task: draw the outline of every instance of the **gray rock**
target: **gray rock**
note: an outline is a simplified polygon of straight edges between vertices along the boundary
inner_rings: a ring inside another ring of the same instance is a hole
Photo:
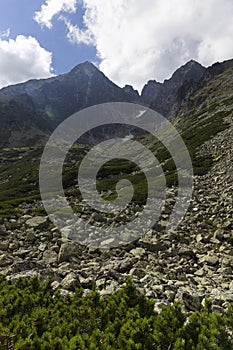
[[[59,253],[58,258],[59,263],[64,262],[71,262],[73,257],[80,259],[81,258],[82,250],[79,245],[74,242],[66,242],[68,243],[64,243],[61,245]]]
[[[12,264],[14,259],[13,258],[13,257],[7,254],[2,254],[4,255],[0,255],[0,267],[4,267],[8,266]]]
[[[145,256],[146,252],[147,251],[143,248],[138,247],[136,248],[131,250],[130,253],[135,257],[140,259]]]
[[[38,271],[32,270],[28,270],[30,271],[25,271],[11,275],[6,277],[7,281],[10,281],[12,283],[16,282],[19,278],[25,278],[30,279],[36,276],[40,277],[40,275]]]
[[[14,251],[19,249],[19,242],[17,241],[15,241],[9,244],[9,249],[10,251]]]
[[[224,237],[224,231],[220,229],[219,229],[215,231],[214,234],[214,238],[221,242],[223,241]]]
[[[79,276],[80,283],[83,288],[87,289],[91,289],[93,285],[94,282],[92,277],[90,276],[86,278],[85,278],[81,276]]]
[[[38,216],[31,218],[26,221],[26,225],[31,228],[37,229],[41,229],[45,228],[48,224],[49,220],[48,222],[48,217]]]
[[[0,250],[3,251],[7,251],[9,246],[9,241],[0,241]]]
[[[53,281],[51,284],[51,286],[53,290],[57,290],[61,285],[58,281]]]
[[[68,290],[75,291],[75,289],[81,287],[79,277],[76,273],[72,272],[71,272],[61,281],[61,285],[64,289]]]
[[[199,243],[203,241],[203,238],[201,234],[197,234],[196,236],[196,240],[198,244]]]
[[[48,243],[41,243],[38,248],[39,251],[44,252],[46,250],[47,244]]]
[[[47,250],[45,252],[44,250],[43,257],[43,262],[47,265],[56,263],[58,260],[58,255],[55,251]]]
[[[130,275],[138,278],[139,279],[145,278],[143,277],[146,275],[146,271],[144,269],[140,268],[132,268],[129,273]]]
[[[100,291],[100,295],[102,296],[106,295],[110,295],[114,294],[114,293],[119,287],[118,283],[115,281],[113,281],[109,284],[111,285],[106,286],[106,288],[105,288]]]
[[[8,234],[6,229],[4,225],[0,225],[0,236],[3,237],[7,236]]]
[[[192,311],[196,311],[200,310],[201,304],[201,300],[200,296],[198,296],[192,295],[186,292],[183,292],[182,298],[185,306],[187,309],[188,310]]]
[[[149,251],[155,253],[166,251],[168,249],[167,245],[162,242],[154,242],[156,243],[140,240],[139,243],[142,248],[144,248]]]
[[[205,272],[203,268],[202,268],[198,269],[198,270],[194,272],[194,275],[201,277],[203,277],[205,274]]]
[[[135,259],[131,259],[127,257],[128,258],[126,258],[119,262],[116,262],[116,264],[115,268],[117,272],[125,273],[129,271],[133,266],[135,262]]]
[[[101,246],[102,247],[108,247],[112,245],[114,245],[115,239],[116,238],[111,238],[107,239],[103,241],[102,240],[100,244]]]
[[[106,220],[102,214],[98,213],[94,213],[92,216],[92,219],[97,222],[105,222]]]
[[[27,261],[16,262],[12,265],[11,270],[14,274],[16,274],[20,272],[24,272],[28,270],[36,270],[38,271],[43,269],[44,267],[43,265],[35,261],[29,261],[31,260]]]
[[[27,241],[31,242],[35,241],[36,237],[35,232],[34,233],[33,229],[29,229],[27,232],[26,239]]]
[[[214,255],[209,255],[209,254],[205,256],[201,259],[200,258],[200,262],[205,263],[210,266],[214,266],[218,265],[219,259],[218,257]]]

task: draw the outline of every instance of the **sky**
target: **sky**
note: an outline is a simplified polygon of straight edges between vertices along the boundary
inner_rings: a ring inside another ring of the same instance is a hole
[[[151,79],[162,81],[169,78],[177,68],[193,58],[205,66],[209,66],[215,62],[233,58],[233,0],[103,0],[0,0],[0,87],[36,78],[45,78],[70,71],[74,66],[85,61],[91,61],[113,81],[120,86],[128,84],[141,91],[144,84]]]

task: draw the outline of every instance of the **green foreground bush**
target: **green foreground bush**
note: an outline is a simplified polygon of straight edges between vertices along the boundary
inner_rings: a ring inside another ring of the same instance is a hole
[[[101,298],[98,292],[94,291],[86,296],[81,289],[77,289],[73,297],[68,295],[64,297],[57,291],[53,291],[50,281],[42,283],[36,278],[30,280],[21,279],[11,286],[1,277],[0,286],[0,336],[13,336],[15,349],[55,350],[64,349],[112,350],[117,349],[131,350],[142,349],[148,350],[153,349],[165,350],[172,349],[178,350],[187,349],[209,349],[213,350],[222,349],[233,349],[233,342],[231,336],[233,325],[232,307],[229,307],[228,312],[224,315],[212,313],[209,304],[200,312],[195,312],[189,317],[181,311],[181,306],[177,304],[167,306],[158,314],[154,313],[153,301],[138,292],[129,280],[124,287],[111,296]]]

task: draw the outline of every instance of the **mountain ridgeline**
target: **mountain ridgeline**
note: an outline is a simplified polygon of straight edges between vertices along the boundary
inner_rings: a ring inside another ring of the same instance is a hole
[[[163,84],[155,81],[149,81],[142,90],[141,96],[130,85],[126,85],[123,89],[119,87],[111,81],[91,63],[87,62],[80,64],[71,70],[69,73],[47,79],[37,80],[31,80],[27,82],[7,87],[0,90],[0,123],[1,135],[0,146],[5,147],[10,146],[14,147],[19,146],[33,145],[40,140],[50,134],[52,130],[70,115],[87,107],[108,102],[132,102],[148,106],[166,116],[168,116],[173,106],[178,102],[184,98],[188,89],[201,80],[204,74],[207,70],[198,63],[194,61],[190,61],[175,72],[169,80],[165,80]]]

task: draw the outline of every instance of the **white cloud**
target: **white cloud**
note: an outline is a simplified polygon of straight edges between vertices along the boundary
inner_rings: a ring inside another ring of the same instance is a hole
[[[83,30],[81,30],[77,25],[73,25],[69,20],[69,19],[63,16],[60,16],[59,19],[63,21],[65,24],[68,32],[67,36],[68,40],[72,43],[82,43],[88,45],[92,44],[93,46],[95,43],[92,33],[87,29]]]
[[[1,31],[0,34],[0,39],[8,38],[10,35],[10,28],[6,29],[5,31]]]
[[[50,29],[52,28],[52,18],[61,12],[75,13],[76,11],[76,6],[77,0],[46,0],[44,5],[43,3],[40,10],[35,13],[34,19],[40,24],[45,26]]]
[[[70,42],[82,43],[95,46],[100,60],[100,69],[115,82],[120,85],[131,84],[140,90],[147,80],[155,78],[159,81],[169,78],[176,68],[191,59],[195,59],[204,65],[209,65],[219,60],[233,58],[233,0],[227,0],[126,0],[82,0],[82,5],[84,10],[83,23],[79,26],[70,22],[68,14],[62,17],[66,25],[68,32],[67,36]],[[37,14],[37,20],[51,28],[51,20],[54,15],[63,11],[66,3],[66,10],[73,11],[81,0],[66,1],[46,0],[46,5],[42,5],[42,11]]]
[[[146,80],[155,78],[160,81],[169,77],[176,68],[191,59],[195,59],[204,65],[209,65],[219,60],[233,58],[233,0],[227,0],[162,0],[110,0],[106,1],[94,0],[83,0],[83,5],[85,9],[85,14],[83,20],[86,30],[67,25],[69,32],[68,38],[73,42],[91,43],[95,45],[101,62],[100,69],[114,81],[122,86],[126,83],[131,84],[140,89]]]
[[[25,81],[35,78],[46,78],[52,75],[52,54],[41,47],[37,40],[31,36],[27,37],[20,35],[15,38],[15,40],[11,39],[7,40],[0,39],[0,87]]]

